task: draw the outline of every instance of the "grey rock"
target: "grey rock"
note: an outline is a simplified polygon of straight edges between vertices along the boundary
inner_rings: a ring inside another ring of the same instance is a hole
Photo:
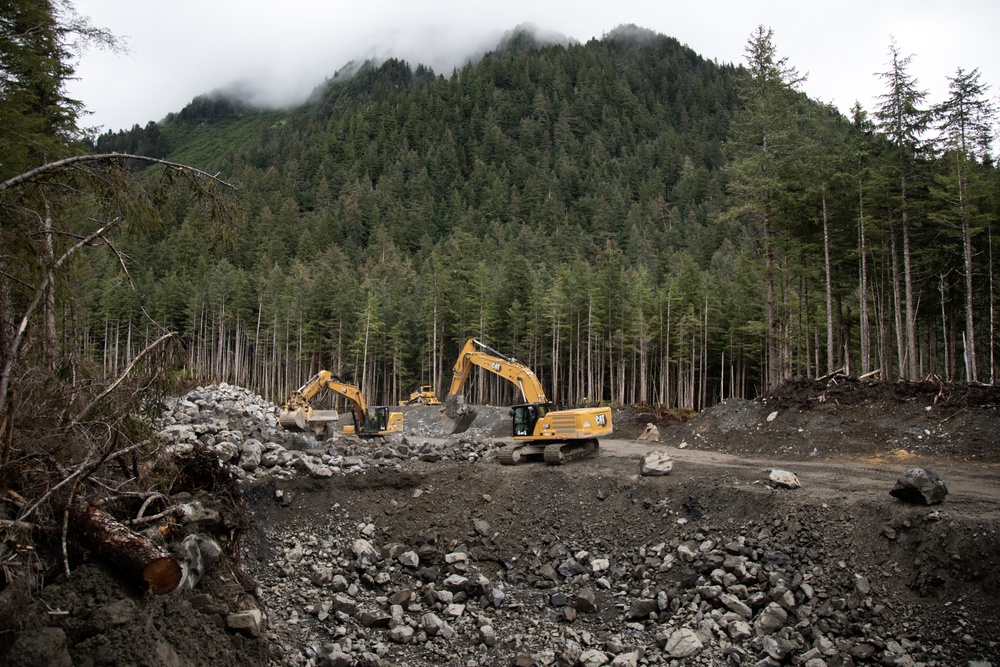
[[[639,620],[648,618],[650,614],[657,610],[657,605],[655,599],[640,599],[633,602],[626,615],[629,620]]]
[[[577,593],[574,606],[580,613],[594,613],[598,610],[596,602],[596,594],[594,590],[590,588],[584,588]]]
[[[795,474],[789,471],[774,469],[769,472],[769,481],[771,485],[777,488],[796,489],[801,488],[801,483]]]
[[[665,654],[672,658],[683,658],[693,656],[702,650],[705,647],[695,631],[689,628],[681,628],[673,632],[668,638],[663,650]]]
[[[936,473],[925,468],[918,467],[910,470],[903,474],[897,481],[890,494],[902,501],[913,504],[927,505],[943,503],[948,492],[946,485]]]
[[[249,439],[243,443],[240,454],[239,467],[248,472],[253,472],[260,465],[263,452],[263,446],[257,439]]]
[[[196,586],[204,574],[212,568],[222,553],[222,548],[215,540],[209,537],[197,534],[191,534],[184,538],[178,548],[178,556],[182,565],[182,578],[177,590],[191,590]]]
[[[253,637],[259,637],[263,624],[264,618],[262,612],[257,609],[252,609],[229,614],[226,619],[226,626],[231,630]]]
[[[601,667],[609,662],[607,655],[602,651],[595,649],[589,649],[582,652],[578,659],[577,664],[581,667]]]
[[[441,632],[445,625],[444,621],[435,614],[433,613],[425,613],[420,620],[420,627],[430,636],[436,636]]]
[[[392,642],[403,644],[409,643],[412,641],[414,633],[414,629],[407,625],[398,625],[398,626],[391,628],[389,632],[389,637]]]
[[[377,563],[382,559],[379,553],[367,539],[359,538],[352,543],[352,551],[356,559],[355,566],[358,569],[365,569]]]
[[[410,568],[415,568],[419,567],[420,561],[418,554],[411,550],[412,551],[407,551],[399,555],[397,559],[402,566]]]
[[[476,519],[473,523],[476,533],[483,537],[489,537],[492,533],[492,528],[490,524],[484,520]]]
[[[766,636],[778,631],[784,626],[788,618],[788,614],[781,606],[774,602],[770,602],[765,608],[757,617],[754,623],[754,628],[758,636]]]
[[[611,662],[611,667],[637,667],[639,659],[641,658],[640,651],[639,650],[619,654],[614,657]]]
[[[738,598],[734,595],[728,593],[724,593],[719,596],[719,600],[726,608],[747,620],[751,619],[753,615],[752,609]]]

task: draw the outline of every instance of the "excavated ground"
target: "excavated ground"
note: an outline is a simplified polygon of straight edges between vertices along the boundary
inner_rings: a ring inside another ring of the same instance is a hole
[[[121,599],[119,616],[66,631],[90,646],[72,653],[75,664],[281,665],[334,664],[331,646],[354,656],[353,664],[412,665],[496,665],[565,664],[566,656],[552,653],[551,646],[567,640],[614,655],[637,647],[639,663],[682,665],[726,664],[720,653],[670,660],[658,635],[670,614],[692,620],[707,603],[694,591],[706,581],[693,563],[664,568],[665,555],[685,545],[738,545],[743,552],[783,566],[779,576],[815,584],[814,602],[857,599],[858,609],[843,618],[854,633],[872,638],[876,654],[858,652],[850,664],[874,664],[889,642],[905,645],[908,654],[891,665],[1000,665],[1000,451],[1000,393],[994,388],[937,386],[926,384],[872,385],[846,379],[832,383],[795,382],[765,401],[728,400],[687,421],[642,409],[615,410],[615,437],[602,441],[599,457],[553,467],[532,463],[504,468],[491,456],[477,462],[413,461],[320,480],[302,475],[261,477],[245,489],[253,527],[245,543],[245,566],[269,615],[266,647],[228,632],[191,597],[140,598],[94,564],[86,566],[43,596],[46,608],[102,607]],[[351,574],[351,542],[362,534],[377,545],[418,552],[430,576],[388,567],[384,584],[353,575],[352,581],[386,610],[402,588],[433,610],[422,583],[445,577],[447,554],[464,553],[487,580],[503,583],[503,602],[470,596],[463,615],[450,619],[455,637],[391,642],[385,629],[361,627],[355,617],[317,612],[331,598],[289,567],[289,551],[329,560],[335,571]],[[596,592],[595,613],[567,614],[564,605],[582,591],[580,581],[551,576],[550,566],[573,556],[609,559],[608,586],[583,582]],[[919,465],[936,471],[948,486],[947,500],[936,506],[907,505],[888,494],[900,474]],[[408,437],[433,437],[437,408],[405,407]],[[498,441],[510,433],[505,409],[485,409],[472,430]],[[652,449],[666,451],[676,463],[667,477],[639,476],[639,460]],[[183,652],[141,642],[149,627],[188,635]],[[648,618],[628,619],[629,606],[661,592],[665,606]],[[777,490],[766,482],[774,468],[795,472],[803,487]],[[202,587],[239,587],[232,569],[215,568]],[[636,441],[649,423],[659,427],[659,443]],[[728,654],[729,664],[758,664],[758,658]],[[484,624],[492,628],[495,644],[478,632]],[[857,594],[860,579],[871,587]],[[772,664],[798,664],[790,657]]]
[[[979,665],[1000,663],[1000,622],[994,612],[1000,602],[1000,489],[997,485],[1000,457],[1000,412],[995,389],[945,389],[921,385],[869,385],[845,379],[836,384],[792,384],[764,402],[727,401],[686,422],[638,409],[615,411],[616,437],[602,441],[600,457],[551,468],[539,463],[504,468],[491,459],[480,463],[409,463],[397,472],[374,471],[330,484],[297,478],[273,482],[250,498],[261,531],[250,547],[249,565],[273,599],[286,598],[290,589],[279,568],[290,546],[300,544],[335,559],[367,525],[374,543],[421,551],[423,561],[447,573],[445,554],[464,551],[489,580],[505,582],[506,599],[498,609],[482,600],[468,600],[473,620],[453,619],[460,635],[449,642],[395,644],[376,634],[367,647],[382,654],[383,664],[544,664],[567,659],[545,648],[570,638],[613,653],[644,645],[644,663],[720,665],[718,654],[672,661],[656,650],[655,626],[640,630],[623,614],[637,599],[658,593],[690,605],[700,574],[685,566],[649,575],[627,569],[654,553],[701,541],[753,543],[789,556],[788,577],[800,574],[824,588],[821,598],[852,595],[857,577],[870,581],[872,590],[855,625],[876,644],[894,641],[917,646],[896,664]],[[597,588],[597,614],[580,614],[568,623],[551,595],[562,590],[570,601],[579,589],[546,578],[544,566],[580,552],[626,560],[624,573],[607,589]],[[322,656],[319,637],[343,643],[345,627],[319,622],[291,606],[277,610],[274,636],[286,665],[298,646],[303,656]],[[942,506],[905,505],[888,494],[898,477],[909,468],[928,467],[944,478],[950,493]],[[639,459],[658,448],[675,459],[674,472],[664,477],[639,476]],[[505,409],[484,409],[475,425],[480,434],[500,439],[509,435]],[[436,409],[409,408],[405,420],[415,432],[432,432]],[[804,487],[777,491],[765,482],[774,467],[795,472]],[[387,587],[420,591],[420,576],[399,577]],[[486,646],[476,629],[485,622],[495,630],[497,645]],[[635,440],[651,422],[660,430],[658,444]],[[308,610],[322,602],[306,595],[297,606]],[[868,663],[861,651],[852,664]],[[273,499],[279,489],[285,504]]]

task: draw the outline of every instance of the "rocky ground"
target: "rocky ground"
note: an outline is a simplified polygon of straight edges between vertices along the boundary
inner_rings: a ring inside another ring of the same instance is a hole
[[[141,665],[803,665],[810,667],[875,664],[980,667],[1000,664],[1000,523],[997,467],[1000,462],[1000,396],[995,389],[922,383],[879,385],[839,377],[827,383],[792,383],[764,401],[729,400],[685,422],[651,410],[615,410],[615,437],[602,441],[600,456],[554,467],[535,462],[506,468],[495,461],[495,448],[509,433],[506,408],[482,408],[471,430],[456,440],[439,432],[437,407],[405,406],[405,436],[367,442],[345,437],[324,442],[277,428],[273,407],[237,387],[201,387],[171,405],[157,429],[166,456],[193,456],[208,450],[223,463],[244,504],[212,487],[188,494],[218,516],[188,529],[222,548],[202,550],[204,577],[188,579],[184,591],[143,597],[96,562],[82,565],[41,592],[32,608],[36,621],[0,654],[6,664]],[[944,503],[921,506],[889,495],[900,475],[916,466],[934,470],[948,487]],[[640,476],[640,462],[654,450],[672,458],[673,470],[665,476]],[[802,488],[781,488],[770,479],[776,468],[795,474]],[[657,427],[658,441],[637,441],[650,423]]]

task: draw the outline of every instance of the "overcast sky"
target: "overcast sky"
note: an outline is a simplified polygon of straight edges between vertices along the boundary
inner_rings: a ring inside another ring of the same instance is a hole
[[[432,0],[428,3],[403,0],[177,0],[167,3],[144,0],[74,0],[76,11],[129,42],[128,54],[89,51],[81,59],[69,91],[91,113],[82,124],[110,130],[126,129],[180,110],[196,96],[243,80],[264,91],[260,100],[274,103],[301,101],[308,92],[352,59],[393,56],[429,65],[446,76],[472,56],[494,47],[505,32],[524,23],[582,42],[605,34],[620,24],[634,24],[675,38],[709,60],[741,65],[749,36],[758,24],[772,28],[777,52],[807,78],[802,88],[810,97],[835,104],[846,113],[856,100],[871,111],[885,86],[875,74],[887,70],[889,41],[894,37],[903,55],[913,55],[910,71],[933,104],[945,99],[948,79],[960,67],[967,71],[978,68],[996,96],[1000,91],[1000,0],[843,0],[826,4],[797,0],[684,0]]]

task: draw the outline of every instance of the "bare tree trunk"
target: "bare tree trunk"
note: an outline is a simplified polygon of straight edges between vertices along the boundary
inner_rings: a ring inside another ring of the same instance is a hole
[[[916,326],[913,293],[910,244],[910,223],[906,195],[906,182],[904,177],[902,181],[903,209],[902,214],[903,250],[906,320],[907,379],[915,379],[917,375],[916,342],[915,328]]]
[[[829,222],[826,192],[824,188],[822,196],[824,250],[824,260],[826,287],[826,306],[827,350],[827,374],[833,373],[835,362],[833,318],[832,277],[830,250]]]
[[[361,386],[363,395],[370,394],[368,383],[368,357],[371,311],[371,310],[370,305],[366,310],[365,332],[364,337],[363,358],[361,364],[362,369]]]
[[[431,353],[432,357],[431,362],[431,383],[435,391],[441,391],[438,363],[438,317],[437,294],[435,290],[432,311],[432,330]]]
[[[45,337],[46,344],[44,354],[50,368],[54,368],[57,351],[55,316],[55,296],[54,285],[50,283],[46,288],[44,309]],[[45,252],[45,262],[47,266],[53,266],[55,259],[52,232],[53,227],[51,213],[47,199],[43,198],[44,207],[43,226],[43,232]]]
[[[774,280],[773,240],[769,213],[764,214],[764,239],[765,247],[764,256],[765,262],[766,310],[767,342],[766,340],[767,389],[773,389],[777,387],[781,379],[781,368],[778,341],[777,321]]]
[[[870,371],[870,355],[871,351],[869,314],[868,307],[867,251],[864,218],[864,202],[859,183],[859,252],[860,276],[859,295],[860,321],[861,375],[867,375]]]
[[[666,384],[664,398],[664,404],[669,407],[672,403],[671,398],[670,369],[671,341],[671,303],[668,292],[666,335],[666,341],[664,361],[664,372],[666,379]]]
[[[649,400],[648,393],[649,389],[648,384],[648,338],[646,330],[646,324],[643,311],[640,303],[640,310],[638,314],[639,322],[639,390],[638,403],[644,405],[649,405]]]
[[[990,361],[990,385],[994,384],[995,378],[996,363],[994,354],[996,345],[994,309],[995,298],[994,283],[993,257],[992,226],[988,225],[987,229],[988,233],[988,251],[989,299]]]
[[[900,293],[900,273],[896,243],[895,230],[890,228],[890,238],[892,269],[892,277],[894,313],[897,354],[899,361],[899,376],[903,379],[908,379],[906,354],[904,344],[904,335],[902,307],[902,297]]]
[[[968,375],[968,380],[978,383],[973,302],[973,259],[972,232],[967,219],[968,215],[962,202],[960,202],[962,212],[963,242],[963,250],[965,274],[966,310],[966,351]]]
[[[942,336],[944,348],[944,376],[947,381],[951,381],[950,357],[949,350],[947,332],[947,319],[945,305],[945,297],[944,274],[940,274],[939,279],[939,288],[941,305],[942,327]]]
[[[702,367],[700,401],[700,409],[704,410],[707,400],[708,374],[708,344],[709,310],[709,301],[706,294],[704,310],[704,318],[703,341],[701,359]]]
[[[592,402],[601,398],[595,395],[595,379],[593,361],[593,290],[591,286],[588,295],[587,337],[587,396]]]

